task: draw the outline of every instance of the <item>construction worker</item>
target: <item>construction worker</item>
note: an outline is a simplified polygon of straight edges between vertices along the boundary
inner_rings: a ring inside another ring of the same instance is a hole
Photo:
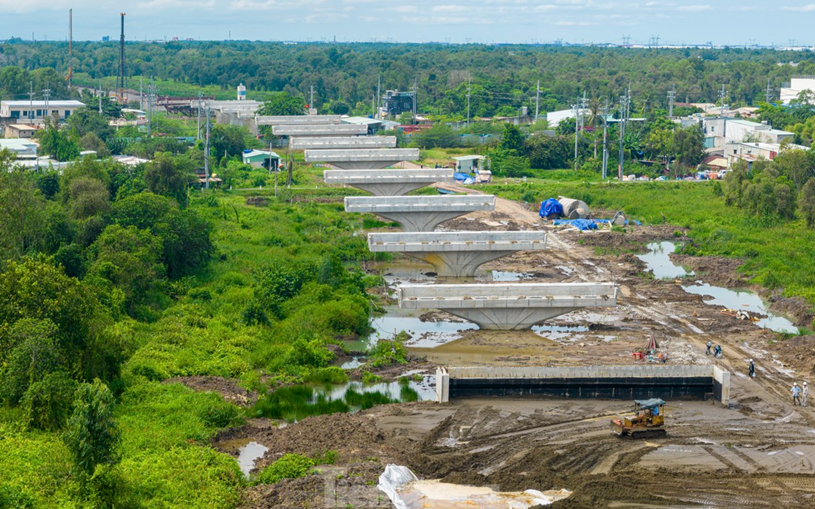
[[[793,406],[797,405],[796,404],[800,406],[801,404],[800,396],[801,392],[801,388],[798,386],[797,382],[794,382],[791,392],[792,392],[793,402]]]
[[[712,342],[710,341],[709,340],[706,344],[706,355],[710,355],[711,353]]]
[[[751,360],[750,358],[749,363],[748,374],[751,379],[755,379],[755,366],[752,358]]]
[[[717,344],[713,349],[714,357],[719,358],[721,358],[723,354],[722,353],[722,348],[721,346]]]
[[[802,406],[807,406],[808,396],[808,386],[806,380],[804,383],[803,381],[802,398]]]

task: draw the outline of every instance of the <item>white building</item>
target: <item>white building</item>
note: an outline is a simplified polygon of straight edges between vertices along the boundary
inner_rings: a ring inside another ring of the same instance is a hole
[[[0,121],[4,120],[19,121],[24,120],[30,123],[32,122],[41,121],[47,117],[57,116],[62,120],[67,119],[74,111],[85,106],[83,102],[72,100],[60,100],[48,101],[47,106],[45,101],[14,100],[16,101],[0,101]]]
[[[727,160],[728,167],[731,167],[736,161],[743,160],[747,162],[748,168],[752,168],[752,163],[759,159],[772,160],[781,152],[781,145],[776,143],[746,142],[728,142],[724,148],[724,155]],[[809,148],[799,145],[788,144],[784,150],[809,150]]]
[[[791,100],[797,99],[799,94],[804,91],[809,91],[815,93],[815,76],[800,76],[796,77],[792,77],[790,83],[780,89],[780,98],[783,104],[789,104]]]
[[[35,142],[27,139],[11,138],[13,139],[0,139],[0,151],[4,150],[8,150],[12,152],[16,159],[25,159],[36,160],[37,156],[38,146]]]
[[[730,142],[753,142],[779,144],[784,140],[794,138],[794,133],[771,128],[768,124],[752,122],[746,120],[726,118],[705,118],[704,123],[704,132],[707,137],[716,138],[715,146],[719,148]]]
[[[569,109],[567,110],[562,110],[551,112],[546,113],[546,119],[550,128],[557,127],[561,121],[572,118],[575,118],[575,109]],[[585,115],[590,112],[587,108],[581,111]]]
[[[469,155],[465,156],[453,157],[456,162],[456,172],[465,173],[475,173],[480,169],[482,169],[486,164],[482,162],[487,158],[481,155]]]

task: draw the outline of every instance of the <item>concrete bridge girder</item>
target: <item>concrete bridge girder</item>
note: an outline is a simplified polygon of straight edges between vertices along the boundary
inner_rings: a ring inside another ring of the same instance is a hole
[[[397,144],[397,140],[395,136],[353,136],[351,137],[333,137],[329,138],[321,137],[291,137],[289,145],[292,150],[322,149],[360,149],[383,148],[395,148]]]
[[[433,265],[440,276],[451,277],[473,277],[479,266],[490,261],[521,251],[543,250],[546,246],[546,234],[535,231],[512,231],[510,232],[444,232],[422,233],[371,233],[368,237],[369,249],[373,252],[399,252]]]
[[[401,196],[411,191],[439,182],[453,182],[453,170],[425,169],[427,170],[388,170],[373,172],[365,170],[354,170],[350,171],[338,170],[328,170],[323,173],[325,184],[346,184],[370,192],[376,196]]]
[[[377,148],[354,148],[352,149],[309,149],[305,151],[305,161],[311,163],[326,163],[343,170],[370,170],[383,169],[397,163],[419,159],[419,149]]]
[[[431,232],[441,223],[471,212],[485,210],[494,210],[495,204],[495,196],[478,195],[466,196],[443,196],[349,197],[345,197],[345,211],[355,213],[373,213],[390,220],[400,223],[405,231],[412,232]]]
[[[484,329],[499,330],[513,330],[524,329],[541,322],[577,309],[616,306],[618,288],[610,283],[549,283],[545,284],[527,284],[419,285],[402,285],[398,290],[400,309],[439,309],[474,322]]]

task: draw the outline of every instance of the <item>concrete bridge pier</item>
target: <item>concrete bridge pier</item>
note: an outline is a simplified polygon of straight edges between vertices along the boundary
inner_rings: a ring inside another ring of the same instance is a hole
[[[473,277],[480,266],[490,261],[521,251],[541,250],[546,248],[546,234],[535,231],[513,231],[509,232],[443,232],[421,233],[370,233],[368,237],[369,250],[373,252],[393,252],[407,255],[433,265],[438,275],[445,277]]]
[[[438,182],[449,183],[453,182],[453,170],[437,169],[422,169],[420,170],[383,170],[379,171],[361,170],[328,170],[323,172],[325,184],[345,184],[371,193],[376,196],[401,196],[409,192]]]
[[[558,283],[554,284],[526,284],[402,285],[397,290],[400,309],[438,309],[473,322],[483,329],[500,330],[521,330],[555,317],[578,309],[616,306],[618,289],[613,283]]]
[[[490,211],[495,209],[495,197],[490,195],[465,195],[461,196],[413,196],[391,197],[345,197],[345,211],[353,213],[372,213],[399,223],[406,232],[431,232],[441,223],[468,213],[476,211]]]

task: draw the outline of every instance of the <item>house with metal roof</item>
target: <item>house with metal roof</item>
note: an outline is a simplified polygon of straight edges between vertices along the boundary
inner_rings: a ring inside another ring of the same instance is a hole
[[[18,100],[12,100],[10,101],[0,101],[0,121],[7,122],[18,122],[23,121],[30,123],[42,121],[46,118],[52,118],[56,116],[61,120],[65,120],[76,110],[85,106],[81,101],[71,100],[36,101]]]

